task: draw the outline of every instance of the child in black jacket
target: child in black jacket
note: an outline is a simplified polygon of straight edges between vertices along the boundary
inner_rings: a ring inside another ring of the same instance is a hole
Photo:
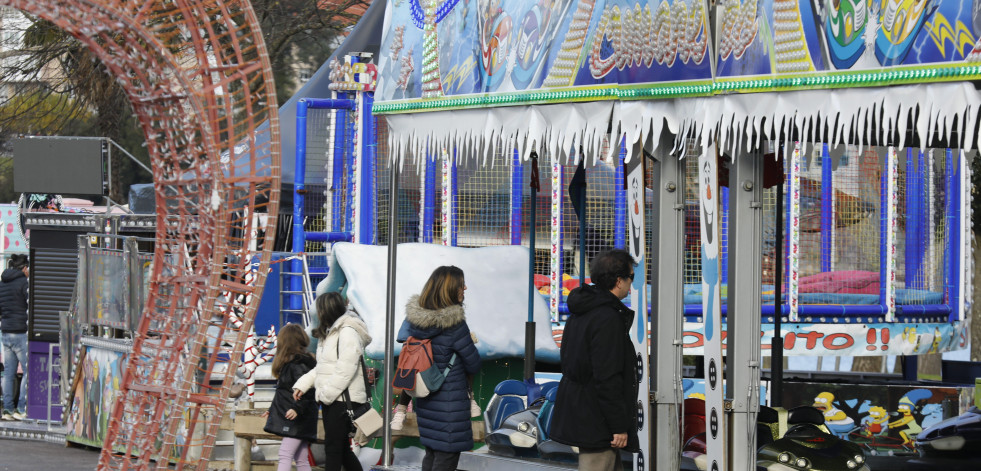
[[[279,453],[278,471],[290,470],[295,460],[297,471],[311,470],[309,459],[309,442],[316,440],[317,431],[318,409],[312,389],[302,396],[299,401],[294,400],[292,388],[296,380],[316,366],[316,360],[307,350],[311,340],[298,324],[288,324],[281,329],[277,339],[277,352],[272,365],[272,375],[278,379],[275,395],[269,409],[266,413],[268,419],[263,431],[283,437]]]

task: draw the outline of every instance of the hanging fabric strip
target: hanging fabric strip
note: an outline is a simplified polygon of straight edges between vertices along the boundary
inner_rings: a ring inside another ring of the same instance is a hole
[[[800,235],[800,217],[801,213],[800,202],[800,176],[801,146],[800,142],[795,142],[789,165],[790,169],[789,178],[790,189],[788,193],[790,198],[790,212],[789,216],[788,247],[789,251],[788,258],[788,286],[789,322],[798,322],[799,283]]]

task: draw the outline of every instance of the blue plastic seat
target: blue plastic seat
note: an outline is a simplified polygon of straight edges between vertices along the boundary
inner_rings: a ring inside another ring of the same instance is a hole
[[[553,441],[550,436],[555,402],[557,394],[557,383],[546,383],[550,385],[545,393],[545,400],[541,408],[537,419],[538,437],[538,441],[537,446],[540,456],[546,459],[569,462],[574,462],[578,460],[578,454],[572,447]],[[542,390],[546,390],[545,384]]]
[[[485,410],[484,414],[485,432],[489,434],[498,429],[507,417],[526,408],[527,387],[522,381],[514,380],[505,380],[498,384],[494,390],[495,394],[490,400]]]
[[[541,408],[537,419],[539,435],[539,442],[541,442],[549,439],[552,416],[554,408],[554,404],[557,391],[557,387],[552,386],[544,393],[545,401]],[[553,384],[557,386],[558,382],[546,383],[549,384]],[[542,390],[545,390],[544,385]]]
[[[551,381],[541,385],[541,395],[547,399],[547,396],[550,391],[556,389],[559,383],[558,381]],[[554,398],[552,400],[554,403]]]

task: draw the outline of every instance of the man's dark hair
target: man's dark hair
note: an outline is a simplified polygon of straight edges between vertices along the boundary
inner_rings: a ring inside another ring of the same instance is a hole
[[[10,268],[16,269],[20,269],[29,265],[29,260],[27,255],[21,254],[16,254],[11,256],[10,260],[8,263]]]
[[[592,281],[596,286],[605,290],[612,290],[616,285],[618,278],[628,278],[633,272],[634,261],[631,255],[627,251],[620,249],[614,249],[601,252],[594,257],[590,263],[590,276]]]

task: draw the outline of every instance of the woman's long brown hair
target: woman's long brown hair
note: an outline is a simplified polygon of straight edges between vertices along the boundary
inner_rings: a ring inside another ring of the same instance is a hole
[[[455,266],[440,266],[434,270],[430,277],[425,284],[419,297],[419,306],[425,309],[434,310],[441,309],[452,305],[461,304],[459,297],[460,290],[464,288],[465,284],[464,274],[462,270]]]
[[[337,292],[326,292],[318,297],[315,303],[318,317],[319,325],[313,330],[312,335],[316,338],[322,340],[326,338],[328,331],[337,319],[343,315],[347,310],[347,305],[342,295]]]
[[[289,363],[298,356],[312,356],[307,350],[310,344],[310,339],[301,326],[297,324],[286,324],[280,331],[277,337],[276,352],[272,365],[272,373],[275,378],[279,377],[283,367]]]

